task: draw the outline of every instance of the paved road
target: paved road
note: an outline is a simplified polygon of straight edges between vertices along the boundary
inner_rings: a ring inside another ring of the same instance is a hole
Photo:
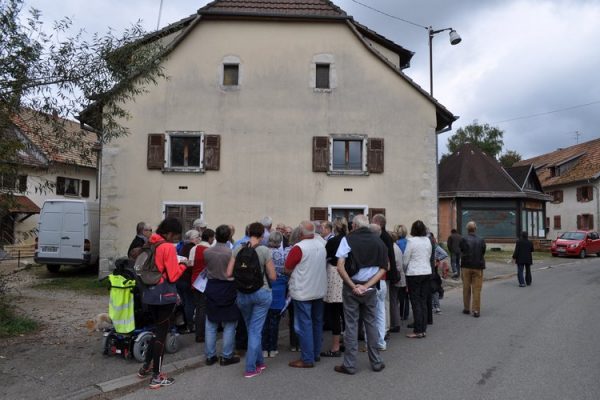
[[[203,367],[178,375],[173,386],[154,391],[144,388],[122,397],[126,399],[287,399],[388,399],[397,398],[463,400],[498,399],[569,399],[600,399],[600,320],[598,310],[600,302],[600,258],[581,260],[566,260],[559,266],[535,272],[532,287],[518,288],[515,278],[487,282],[483,288],[481,318],[463,315],[461,293],[457,290],[449,291],[442,303],[443,314],[436,316],[426,339],[407,339],[403,334],[393,334],[384,357],[387,368],[378,374],[369,369],[366,353],[360,353],[359,372],[353,376],[341,375],[332,371],[339,359],[323,359],[314,369],[300,370],[290,368],[286,365],[297,353],[283,352],[276,358],[268,361],[268,369],[259,377],[247,380],[242,377],[243,365]]]

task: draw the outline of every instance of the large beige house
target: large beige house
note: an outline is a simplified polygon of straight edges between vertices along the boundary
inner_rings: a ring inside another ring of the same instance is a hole
[[[236,238],[242,237],[245,225],[268,215],[275,221],[295,225],[305,219],[323,220],[363,213],[385,212],[390,223],[410,224],[420,218],[435,231],[437,223],[436,133],[449,128],[456,117],[404,74],[413,53],[360,24],[333,3],[325,0],[220,1],[210,3],[195,14],[146,38],[170,42],[162,62],[169,79],[161,81],[126,107],[132,117],[124,123],[131,133],[104,146],[102,154],[101,198],[101,272],[107,271],[112,260],[125,254],[139,220],[155,225],[166,216],[180,217],[187,230],[194,219],[202,216],[212,228],[224,222],[236,225]]]

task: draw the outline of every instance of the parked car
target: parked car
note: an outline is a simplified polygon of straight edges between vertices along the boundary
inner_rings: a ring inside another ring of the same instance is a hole
[[[551,250],[552,256],[577,256],[584,259],[588,254],[596,254],[600,257],[600,237],[597,232],[587,231],[569,231],[561,234],[556,240],[552,242]]]
[[[55,273],[59,271],[61,265],[94,265],[98,262],[99,252],[99,206],[97,202],[90,202],[81,200],[58,199],[54,200],[45,200],[40,215],[34,260],[39,264],[46,264],[48,271]]]

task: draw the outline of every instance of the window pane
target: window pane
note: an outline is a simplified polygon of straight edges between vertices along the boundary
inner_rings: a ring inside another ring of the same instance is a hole
[[[333,140],[333,169],[346,169],[345,164],[345,141],[339,140]]]
[[[79,195],[79,180],[77,179],[65,178],[65,194],[77,196]]]
[[[329,78],[330,68],[330,64],[316,64],[316,88],[321,88],[326,89],[330,88]]]
[[[349,156],[347,169],[358,170],[362,170],[362,141],[349,141]]]
[[[467,232],[466,225],[469,221],[476,221],[477,225],[477,234],[484,238],[490,237],[499,238],[508,238],[513,239],[516,234],[516,228],[517,216],[514,211],[504,210],[483,210],[463,209],[462,214],[462,232]]]
[[[237,64],[225,64],[224,66],[223,85],[226,86],[237,86],[238,84],[239,69],[239,65]]]
[[[176,167],[200,167],[200,137],[195,136],[193,137],[181,137],[171,136],[171,166]]]

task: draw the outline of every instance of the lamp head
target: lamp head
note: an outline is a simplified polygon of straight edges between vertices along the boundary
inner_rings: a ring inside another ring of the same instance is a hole
[[[460,43],[462,39],[454,29],[452,29],[451,31],[450,29],[449,36],[451,45],[456,45]]]

